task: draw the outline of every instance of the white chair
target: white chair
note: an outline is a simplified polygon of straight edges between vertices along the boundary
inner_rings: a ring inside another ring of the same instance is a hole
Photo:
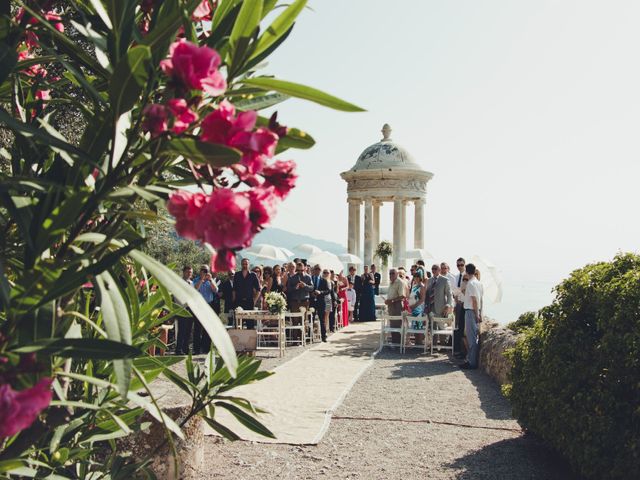
[[[320,322],[315,315],[315,309],[312,307],[308,309],[302,308],[300,310],[305,312],[305,341],[309,343],[321,342],[320,326]]]
[[[342,314],[342,300],[340,300],[337,305],[335,312],[335,331],[337,331],[343,328],[344,328],[344,320]]]
[[[405,315],[404,314],[400,316],[392,316],[384,315],[381,320],[380,343],[380,348],[387,346],[399,347],[402,352],[402,343],[404,327],[404,319]],[[393,342],[393,334],[397,334],[400,341],[399,343]],[[397,325],[392,325],[392,323],[397,323]]]
[[[219,317],[223,325],[224,325],[227,330],[234,329],[235,327],[235,321],[231,324],[229,324],[229,318],[232,318],[232,312],[228,312],[230,313],[222,313],[218,314]]]
[[[445,350],[450,350],[453,354],[454,338],[456,334],[455,323],[455,317],[451,315],[448,317],[439,317],[431,316],[431,354],[433,354],[434,349]],[[443,337],[443,336],[452,338],[451,339],[450,345],[439,343],[437,347],[435,346],[436,336]]]
[[[306,340],[305,315],[306,315],[304,310],[297,312],[290,312],[288,311],[284,313],[285,327],[285,334],[287,345],[293,345],[298,344],[304,347]],[[299,334],[300,338],[293,338],[292,332],[300,332]]]
[[[403,354],[406,348],[419,348],[423,349],[423,353],[427,354],[427,340],[429,336],[428,332],[429,330],[429,318],[427,315],[421,316],[415,316],[405,315],[403,334],[402,339],[402,350]],[[407,343],[413,335],[413,337],[420,334],[424,335],[423,344],[415,344],[411,345]]]

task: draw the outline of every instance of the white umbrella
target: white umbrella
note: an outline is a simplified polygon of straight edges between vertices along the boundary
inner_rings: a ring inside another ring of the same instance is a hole
[[[432,254],[426,250],[417,248],[415,249],[411,249],[406,251],[404,256],[408,259],[421,259],[426,261],[428,259],[432,259],[434,258]]]
[[[502,299],[502,278],[496,266],[491,262],[475,254],[471,259],[471,263],[473,263],[480,272],[481,276],[481,282],[483,286],[484,296],[484,300],[493,303],[500,303]]]
[[[311,244],[302,244],[297,246],[293,248],[295,254],[303,258],[308,258],[316,254],[324,252],[321,248]]]
[[[291,259],[295,256],[294,252],[293,252],[290,250],[283,247],[279,247],[281,251]]]
[[[362,264],[363,262],[361,258],[353,254],[348,253],[345,253],[338,255],[338,257],[343,263],[352,264]]]
[[[248,253],[242,257],[249,259],[250,263],[253,265],[271,266],[272,267],[275,265],[280,265],[287,262],[270,257]]]
[[[318,253],[316,253],[307,259],[307,264],[312,265],[319,264],[323,268],[331,270],[334,270],[335,273],[338,273],[344,269],[342,262],[338,256],[332,253],[325,251],[321,251]]]
[[[243,252],[252,255],[261,259],[268,260],[275,260],[281,262],[285,262],[289,260],[288,256],[278,247],[272,245],[266,244],[257,244],[250,247]]]

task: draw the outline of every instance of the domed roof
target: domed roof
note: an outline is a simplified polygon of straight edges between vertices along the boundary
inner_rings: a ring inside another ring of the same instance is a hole
[[[375,170],[383,169],[388,170],[417,170],[422,171],[422,169],[414,160],[408,151],[396,143],[390,138],[391,128],[388,124],[385,124],[382,129],[383,136],[382,140],[366,148],[359,157],[356,163],[350,171]]]

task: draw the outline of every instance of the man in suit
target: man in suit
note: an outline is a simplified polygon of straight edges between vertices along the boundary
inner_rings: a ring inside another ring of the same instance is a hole
[[[221,284],[219,288],[219,294],[224,302],[224,313],[228,314],[234,309],[233,294],[233,279],[235,272],[233,271],[229,271],[227,277]],[[233,325],[233,320],[231,316],[232,315],[228,315],[228,325]]]
[[[374,282],[375,280],[374,289],[374,295],[378,296],[379,294],[379,288],[381,281],[381,275],[376,269],[376,265],[372,264],[370,268],[371,273],[374,275]]]
[[[354,321],[358,321],[359,317],[359,307],[361,298],[362,290],[362,280],[361,276],[357,275],[355,266],[349,266],[349,275],[348,277],[349,281],[353,283],[353,287],[356,293],[356,299],[353,316],[354,316]]]
[[[305,268],[303,262],[298,262],[296,265],[296,273],[287,279],[287,303],[291,312],[299,312],[302,307],[308,310],[309,306],[310,293],[314,291],[314,289],[311,276],[305,273]]]
[[[441,274],[441,266],[435,263],[431,268],[433,276],[428,282],[427,291],[428,312],[432,315],[438,317],[447,317],[453,308],[453,300],[449,279]]]
[[[465,267],[466,263],[464,258],[461,257],[456,260],[456,265],[458,272],[454,277],[454,282],[453,293],[456,301],[455,308],[455,321],[456,335],[454,335],[454,355],[458,358],[465,358],[464,345],[462,340],[465,324],[464,299],[464,294],[462,290],[464,283]]]

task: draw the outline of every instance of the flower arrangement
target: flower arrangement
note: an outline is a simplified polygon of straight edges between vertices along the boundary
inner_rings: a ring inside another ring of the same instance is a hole
[[[388,258],[393,254],[393,250],[392,245],[389,241],[384,240],[378,245],[375,251],[375,257],[380,258],[384,267],[388,266]]]
[[[268,309],[271,313],[278,314],[282,313],[286,310],[287,306],[287,302],[285,297],[281,293],[275,292],[268,292],[265,296],[265,303]]]

